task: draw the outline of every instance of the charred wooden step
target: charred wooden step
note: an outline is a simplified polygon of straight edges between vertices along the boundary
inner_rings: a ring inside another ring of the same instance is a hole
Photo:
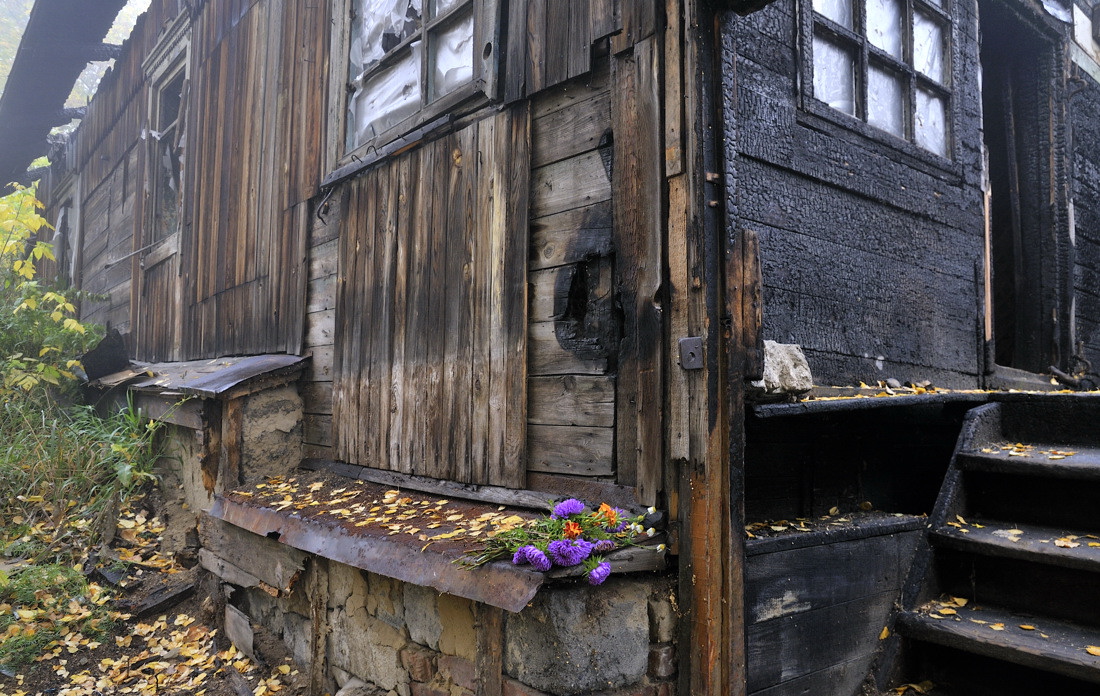
[[[937,545],[971,553],[981,554],[1091,571],[1100,573],[1100,535],[1086,535],[1063,528],[1028,524],[1016,524],[971,518],[935,529],[930,532],[931,541]]]
[[[1100,481],[1100,448],[1046,443],[999,443],[959,452],[957,459],[958,466],[964,470],[1096,481]]]
[[[932,602],[913,612],[899,614],[898,627],[910,638],[1004,661],[1010,663],[1062,675],[1084,681],[1100,684],[1100,657],[1089,653],[1089,649],[1100,645],[1100,629],[1088,628],[1067,622],[1015,613],[1001,608],[976,606],[952,607],[954,614],[943,614],[944,603]]]
[[[1073,529],[1080,535],[1093,534],[1100,535],[1100,520],[1096,503],[1100,498],[1100,479],[1078,479],[981,471],[967,471],[962,473],[962,486],[964,494],[958,506],[962,515],[968,520],[975,517],[1043,527]],[[945,522],[954,521],[950,516]]]

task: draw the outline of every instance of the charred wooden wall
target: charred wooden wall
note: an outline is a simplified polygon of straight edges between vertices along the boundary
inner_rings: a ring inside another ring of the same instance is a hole
[[[794,0],[781,0],[748,17],[722,17],[724,111],[729,206],[737,225],[759,233],[764,291],[764,338],[803,345],[817,384],[851,384],[893,377],[903,381],[929,379],[942,386],[974,387],[980,379],[980,276],[983,242],[977,48],[971,2],[957,3],[952,85],[954,90],[953,161],[932,162],[837,122],[800,109],[800,79],[799,6]]]
[[[1074,276],[1076,335],[1079,347],[1078,354],[1089,362],[1094,373],[1100,370],[1100,83],[1080,70],[1075,70],[1069,107],[1070,129],[1072,140],[1072,194],[1073,198],[1076,266]],[[1088,365],[1078,364],[1077,369],[1087,369]]]

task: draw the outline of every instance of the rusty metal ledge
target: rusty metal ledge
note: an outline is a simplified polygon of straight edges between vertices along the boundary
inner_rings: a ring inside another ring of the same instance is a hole
[[[259,535],[274,538],[291,547],[365,570],[515,612],[522,611],[546,579],[542,573],[528,571],[506,562],[498,562],[471,570],[453,563],[463,552],[457,548],[425,549],[395,540],[390,537],[356,533],[335,522],[259,506],[237,499],[219,497],[208,514]]]

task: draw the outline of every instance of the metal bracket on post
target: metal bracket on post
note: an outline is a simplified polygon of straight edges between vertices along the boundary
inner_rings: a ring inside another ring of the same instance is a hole
[[[685,370],[697,370],[704,368],[703,353],[703,339],[700,337],[689,337],[679,339],[680,366]]]

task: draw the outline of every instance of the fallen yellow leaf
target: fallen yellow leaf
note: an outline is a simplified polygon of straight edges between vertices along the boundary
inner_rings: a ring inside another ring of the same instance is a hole
[[[881,632],[879,638],[880,640],[884,640],[889,637],[890,633],[890,631],[888,627],[884,627]]]
[[[1029,630],[1027,631],[1035,630],[1035,626],[1027,624],[1022,624],[1018,627],[1024,630]]]
[[[1100,656],[1100,646],[1093,646],[1091,645],[1086,647],[1086,652],[1094,656]]]

